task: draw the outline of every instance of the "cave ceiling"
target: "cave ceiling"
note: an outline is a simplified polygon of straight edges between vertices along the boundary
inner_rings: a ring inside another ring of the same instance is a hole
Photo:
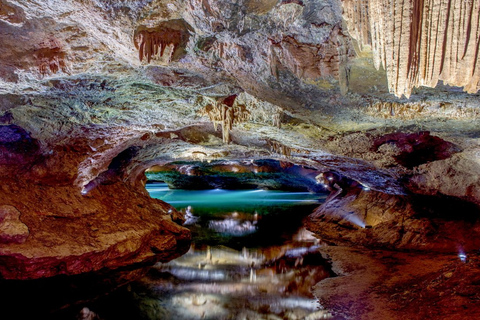
[[[132,147],[140,148],[136,160],[126,171],[139,173],[152,164],[183,159],[205,160],[226,159],[276,158],[323,167],[344,167],[344,172],[353,176],[352,167],[384,169],[390,167],[384,153],[375,155],[364,150],[361,142],[383,134],[401,130],[408,132],[431,131],[458,144],[460,149],[477,146],[479,107],[479,1],[466,1],[452,9],[449,17],[442,13],[450,1],[437,0],[423,10],[423,1],[413,1],[403,6],[396,0],[387,5],[377,1],[306,0],[302,1],[210,0],[169,1],[155,0],[106,1],[0,0],[0,122],[21,127],[38,141],[45,164],[35,164],[29,174],[35,180],[72,182],[80,188],[96,178],[120,152]],[[56,167],[52,178],[45,171]],[[350,158],[361,159],[352,166]],[[433,18],[443,22],[433,26]],[[357,133],[368,136],[355,139]],[[462,34],[457,42],[454,33]]]
[[[274,159],[285,168],[294,163],[320,173],[313,183],[336,184],[344,194],[316,210],[314,229],[326,230],[327,236],[360,245],[380,244],[384,247],[454,252],[460,247],[478,252],[480,228],[478,216],[480,201],[480,0],[451,1],[303,0],[0,0],[0,276],[11,279],[26,279],[120,267],[139,262],[167,261],[189,250],[190,232],[179,224],[183,216],[167,204],[150,198],[144,187],[146,169],[178,161],[224,161],[226,166],[237,161],[253,165],[257,159]],[[369,230],[347,224],[354,212],[369,219]]]

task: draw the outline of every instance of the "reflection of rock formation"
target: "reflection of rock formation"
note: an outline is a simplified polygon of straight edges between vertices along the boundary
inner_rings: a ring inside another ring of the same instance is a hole
[[[409,97],[414,87],[424,86],[435,87],[440,79],[447,84],[464,87],[465,91],[473,93],[478,91],[480,79],[480,39],[478,33],[480,29],[480,0],[464,1],[439,0],[427,1],[422,0],[408,1],[395,0],[387,2],[379,0],[343,0],[344,16],[347,22],[350,34],[363,45],[371,45],[373,50],[375,67],[383,66],[386,70],[389,84],[389,91],[399,96],[405,95]]]
[[[261,241],[256,243],[255,247],[243,248],[241,252],[224,246],[198,247],[175,260],[164,264],[157,264],[153,269],[159,277],[150,278],[149,282],[154,283],[153,290],[146,294],[156,300],[161,289],[169,287],[171,296],[163,296],[173,302],[168,308],[174,309],[172,318],[196,318],[223,319],[228,317],[223,315],[241,312],[250,314],[248,319],[264,319],[266,315],[271,315],[267,318],[276,318],[280,315],[287,314],[289,319],[323,319],[332,316],[327,312],[319,313],[317,304],[311,293],[312,286],[322,280],[333,276],[329,264],[319,252],[318,240],[309,238],[289,241],[277,246],[264,246]],[[169,274],[169,281],[159,280],[161,274]],[[221,294],[222,308],[219,307],[219,298]],[[172,275],[174,279],[175,286],[172,286]]]
[[[134,38],[134,44],[137,50],[139,50],[139,58],[141,62],[145,57],[148,63],[153,59],[164,57],[165,50],[169,47],[169,57],[166,58],[167,62],[180,58],[183,54],[189,38],[189,31],[190,27],[182,20],[173,20],[164,22],[154,28],[140,27],[135,31]]]
[[[209,225],[210,228],[220,233],[228,235],[237,236],[244,236],[256,232],[255,220],[253,223],[250,221],[242,221],[237,219],[231,218],[233,219],[227,219],[219,221],[211,221]]]
[[[185,209],[185,213],[184,217],[185,221],[183,224],[185,226],[191,225],[196,223],[199,219],[199,217],[193,215],[191,206],[189,206]]]

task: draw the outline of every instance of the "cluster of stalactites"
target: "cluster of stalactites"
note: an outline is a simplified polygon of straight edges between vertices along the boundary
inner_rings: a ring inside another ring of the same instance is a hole
[[[139,52],[139,58],[142,62],[144,58],[149,62],[153,59],[158,59],[163,57],[165,52],[168,52],[167,62],[180,58],[184,54],[184,50],[189,40],[191,27],[182,19],[178,19],[176,20],[164,21],[154,28],[148,28],[144,26],[141,26],[137,28],[134,34],[134,43],[135,47]],[[165,50],[169,47],[169,50]]]
[[[168,46],[172,46],[172,49],[170,50],[170,54],[173,54],[179,44],[178,40],[180,36],[180,32],[178,31],[163,33],[153,30],[151,31],[147,30],[143,30],[138,32],[135,36],[134,41],[135,46],[139,52],[139,58],[141,62],[145,57],[148,63],[154,58],[159,57],[159,58],[163,57],[165,50]],[[171,57],[166,60],[170,61]]]
[[[343,0],[344,16],[347,23],[350,35],[358,41],[361,49],[366,45],[371,46],[373,52],[375,66],[378,70],[382,66],[386,70],[390,92],[400,97],[404,95],[409,98],[414,87],[424,86],[435,87],[440,79],[447,85],[464,87],[465,92],[476,93],[480,88],[480,0],[388,0]]]
[[[241,123],[246,122],[250,119],[250,113],[243,104],[242,106],[236,102],[236,94],[228,97],[215,100],[210,98],[210,103],[206,105],[202,113],[210,118],[214,125],[214,129],[217,130],[218,124],[221,124],[223,141],[225,143],[230,143],[230,132],[233,128],[233,125]]]

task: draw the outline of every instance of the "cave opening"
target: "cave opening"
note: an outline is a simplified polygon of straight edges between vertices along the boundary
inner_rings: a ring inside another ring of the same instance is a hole
[[[318,250],[323,243],[304,227],[304,219],[326,200],[329,191],[315,179],[320,172],[312,167],[298,165],[283,160],[263,159],[259,160],[178,161],[150,167],[145,173],[147,181],[145,187],[151,197],[168,203],[186,219],[183,224],[192,234],[192,242],[189,252],[169,262],[152,264],[138,264],[112,270],[105,269],[80,275],[68,276],[62,275],[44,279],[28,280],[2,280],[2,297],[7,310],[14,310],[19,318],[44,317],[51,319],[71,319],[90,316],[94,319],[198,319],[202,318],[217,319],[247,316],[252,318],[277,317],[284,318],[331,317],[330,311],[322,309],[311,289],[318,281],[335,276],[330,264]],[[113,160],[107,171],[115,170],[121,172],[137,149],[129,148]],[[100,191],[111,183],[100,182],[85,197]]]

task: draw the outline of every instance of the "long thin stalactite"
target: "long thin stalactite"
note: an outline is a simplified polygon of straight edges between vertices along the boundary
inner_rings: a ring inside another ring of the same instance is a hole
[[[445,84],[462,87],[469,93],[476,93],[480,88],[480,0],[388,0],[342,0],[344,11],[344,16],[351,36],[359,42],[361,51],[371,46],[376,69],[383,67],[386,71],[390,91],[396,95],[410,97],[413,88],[422,86],[435,87],[440,80]]]

